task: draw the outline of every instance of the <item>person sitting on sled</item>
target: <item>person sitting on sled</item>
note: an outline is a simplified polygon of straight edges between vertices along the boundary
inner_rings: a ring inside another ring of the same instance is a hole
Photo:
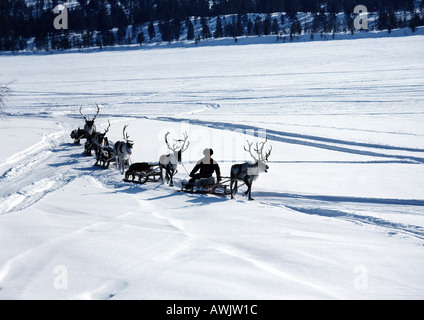
[[[213,173],[215,172],[217,177],[218,183],[221,179],[220,167],[217,162],[212,159],[213,150],[208,148],[203,151],[204,157],[200,160],[197,163],[193,170],[191,171],[190,176],[191,178],[188,183],[189,185],[193,185],[196,180],[203,178],[208,178],[212,177]],[[200,170],[199,174],[197,172]]]

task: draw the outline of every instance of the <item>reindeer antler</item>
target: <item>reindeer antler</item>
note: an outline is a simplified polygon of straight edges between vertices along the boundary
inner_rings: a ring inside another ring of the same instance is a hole
[[[272,150],[272,146],[270,146],[270,148],[266,154],[265,157],[265,159],[267,162],[270,155]]]
[[[256,158],[252,152],[252,148],[253,142],[251,143],[248,142],[250,141],[247,141],[249,148],[250,149],[246,149],[246,147],[244,147],[245,150],[249,152],[252,157],[255,161],[267,161],[269,156],[270,156],[272,150],[272,146],[270,146],[270,148],[264,155],[264,146],[268,140],[267,137],[265,141],[260,143],[258,141],[256,144],[256,148],[253,148],[257,155],[257,157]]]
[[[260,142],[261,146],[260,150],[259,148],[259,144],[257,144],[257,148],[256,150],[258,153],[258,155],[262,161],[267,161],[269,156],[270,156],[272,150],[272,146],[270,146],[270,148],[264,155],[264,147],[268,140],[267,136],[265,140],[265,141],[261,143]]]
[[[96,115],[95,115],[92,120],[93,122],[98,115],[100,110],[100,109],[99,105],[96,103],[97,111]]]
[[[176,151],[172,148],[174,147],[171,147],[168,140],[168,137],[170,133],[169,130],[165,135],[165,141],[167,145],[168,149],[173,150],[171,151]]]
[[[129,134],[125,132],[127,127],[129,126],[127,125],[125,125],[123,129],[123,137],[126,141],[127,142],[132,142],[132,140],[129,140]]]
[[[190,143],[188,140],[188,136],[187,132],[184,132],[183,137],[182,139],[174,139],[174,144],[173,142],[172,148],[168,140],[168,137],[170,133],[171,132],[167,132],[165,135],[165,141],[169,149],[175,152],[178,151],[182,152],[186,151]]]
[[[81,115],[84,119],[85,120],[87,121],[87,117],[86,116],[82,114],[81,109],[82,111],[82,105],[79,110],[79,111]]]
[[[105,131],[104,134],[105,136],[106,134],[109,130],[110,126],[111,125],[109,119],[108,122],[108,126]]]
[[[187,132],[184,132],[183,137],[183,139],[178,140],[181,142],[183,142],[182,147],[181,145],[180,151],[183,152],[187,150],[190,144],[190,143],[188,140],[187,142],[188,136]]]
[[[252,158],[256,161],[258,161],[258,157],[257,159],[253,154],[251,150],[252,148],[253,142],[251,143],[250,144],[248,140],[246,140],[246,141],[248,145],[248,149],[247,150],[245,145],[244,148],[244,150],[249,152]]]

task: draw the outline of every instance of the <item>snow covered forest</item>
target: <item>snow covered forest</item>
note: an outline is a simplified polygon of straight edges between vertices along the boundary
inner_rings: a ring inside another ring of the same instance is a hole
[[[364,5],[368,8],[370,22],[369,31],[386,30],[390,33],[395,28],[409,28],[413,33],[418,26],[424,25],[423,0],[391,0],[387,1],[369,0],[192,0],[72,0],[65,1],[55,0],[2,0],[0,12],[0,51],[47,50],[64,50],[73,48],[106,47],[111,46],[188,40],[196,43],[209,38],[218,39],[228,37],[270,36],[285,37],[292,41],[298,35],[309,35],[310,39],[322,37],[334,37],[337,33],[352,34],[358,31],[353,27],[355,5]],[[62,3],[68,10],[67,29],[54,29],[53,22],[56,16],[53,9]]]

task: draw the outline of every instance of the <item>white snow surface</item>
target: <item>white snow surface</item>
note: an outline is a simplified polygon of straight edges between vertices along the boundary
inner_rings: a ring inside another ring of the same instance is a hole
[[[1,145],[0,164],[0,299],[424,299],[424,56],[424,36],[406,37],[278,44],[184,48],[170,48],[47,55],[0,56],[0,80],[2,84],[14,81],[0,120]],[[163,137],[168,130],[175,140],[187,131],[191,146],[184,154],[173,187],[161,182],[149,182],[143,185],[125,183],[113,164],[108,170],[94,167],[95,157],[83,155],[83,146],[74,144],[69,135],[72,130],[85,124],[77,109],[90,116],[95,113],[95,102],[102,106],[96,121],[98,130],[104,130],[110,120],[109,140],[120,141],[124,124],[134,144],[131,162],[157,162],[160,155],[168,152]],[[272,148],[268,173],[263,173],[253,185],[253,202],[242,196],[243,186],[235,198],[176,192],[206,147],[211,147],[225,177],[233,164],[251,160],[243,148],[247,141],[262,141],[265,133]]]

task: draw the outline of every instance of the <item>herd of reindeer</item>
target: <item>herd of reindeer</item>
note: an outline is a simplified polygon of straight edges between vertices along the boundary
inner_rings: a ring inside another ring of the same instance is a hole
[[[84,147],[84,153],[91,157],[93,150],[96,157],[96,161],[94,165],[104,168],[109,168],[111,162],[115,162],[117,168],[121,174],[125,174],[124,181],[142,184],[149,180],[156,181],[163,181],[163,171],[165,171],[165,178],[168,182],[170,186],[174,186],[173,178],[177,171],[177,166],[182,160],[182,153],[187,150],[190,143],[186,132],[181,139],[175,139],[170,144],[169,131],[165,135],[165,142],[171,153],[160,156],[158,163],[139,162],[130,164],[130,159],[134,142],[129,139],[129,134],[126,132],[128,125],[123,126],[123,139],[111,145],[106,135],[110,127],[110,121],[103,133],[96,130],[95,120],[101,110],[97,104],[97,109],[96,113],[92,119],[83,114],[82,107],[78,110],[85,121],[83,129],[79,128],[72,131],[70,135],[75,144],[79,144],[82,139],[86,140]],[[249,152],[254,161],[240,164],[236,164],[231,167],[230,176],[217,182],[213,181],[206,189],[202,188],[202,192],[196,189],[196,193],[206,193],[225,195],[231,194],[232,200],[238,189],[238,181],[242,181],[247,187],[247,191],[242,194],[247,195],[249,200],[254,200],[251,196],[251,191],[252,183],[256,180],[260,173],[265,172],[269,169],[267,162],[272,150],[272,146],[266,152],[264,149],[267,139],[263,142],[257,143],[255,148],[252,142],[247,141],[247,148],[243,147],[245,151]],[[194,185],[190,188],[183,188],[180,190],[190,190],[194,193]],[[218,193],[217,189],[224,190]],[[188,184],[183,184],[184,187]]]

